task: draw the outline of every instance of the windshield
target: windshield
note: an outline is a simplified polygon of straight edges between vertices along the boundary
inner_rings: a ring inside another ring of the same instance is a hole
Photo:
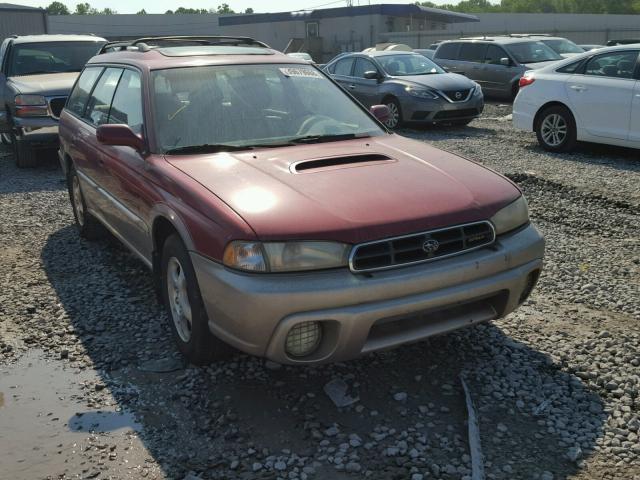
[[[545,62],[548,61],[562,60],[563,58],[549,47],[540,41],[534,42],[524,42],[505,45],[506,48],[515,59],[521,64]]]
[[[80,72],[90,58],[96,55],[98,51],[105,42],[90,41],[86,42],[67,42],[28,43],[15,45],[12,51],[9,70],[9,76],[19,76],[24,75],[69,72]]]
[[[395,76],[425,75],[430,74],[440,74],[446,72],[431,60],[419,54],[414,55],[386,55],[376,57],[376,59],[388,75]]]
[[[584,53],[584,50],[574,43],[568,40],[564,39],[559,39],[557,40],[542,40],[542,42],[559,54]]]
[[[378,123],[359,107],[338,87],[312,66],[300,65],[273,64],[269,65],[241,65],[207,66],[152,71],[152,89],[157,139],[161,150],[166,153],[195,153],[198,146],[207,151],[267,146],[290,145],[297,141],[311,142],[380,135],[385,133]]]

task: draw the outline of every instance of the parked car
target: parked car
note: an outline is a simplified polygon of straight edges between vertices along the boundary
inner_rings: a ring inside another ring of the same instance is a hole
[[[598,49],[603,48],[603,45],[593,44],[582,44],[578,46],[583,49],[585,51],[590,51]]]
[[[514,104],[513,121],[516,127],[523,130],[536,132],[540,145],[547,150],[558,152],[572,150],[578,141],[585,141],[630,147],[640,148],[640,71],[638,65],[639,45],[609,47],[585,53],[566,61],[532,72],[527,72],[520,82],[521,88]]]
[[[309,53],[303,52],[291,52],[293,53],[288,53],[287,55],[294,58],[298,58],[304,60],[308,63],[315,63],[312,57]]]
[[[583,53],[584,50],[578,45],[564,37],[558,37],[547,34],[511,34],[510,37],[515,38],[528,38],[538,40],[548,46],[557,53],[564,58],[568,58]]]
[[[13,144],[15,162],[18,167],[34,167],[37,163],[37,151],[41,148],[56,148],[58,143],[58,119],[70,90],[78,75],[88,59],[95,55],[106,40],[95,36],[75,35],[30,35],[28,36],[12,36],[4,40],[0,46],[0,131],[4,143]]]
[[[481,89],[478,84],[461,75],[446,72],[434,62],[418,54],[411,52],[385,51],[374,51],[347,55],[327,65],[325,69],[332,77],[366,107],[382,103],[389,107],[391,114],[386,124],[390,128],[395,128],[405,123],[446,123],[465,125],[482,113],[484,106],[484,101]]]
[[[431,60],[433,60],[434,54],[435,54],[435,50],[427,49],[414,49],[413,51],[416,53],[421,55]]]
[[[461,73],[480,84],[485,94],[514,99],[517,94],[519,80],[525,71],[541,68],[549,64],[563,59],[560,55],[539,40],[507,36],[503,37],[479,37],[441,42],[434,56],[434,61],[453,72]]]
[[[60,119],[60,159],[67,176],[71,203],[80,234],[90,239],[100,235],[103,224],[150,268],[169,315],[171,328],[181,351],[194,363],[205,363],[229,354],[231,347],[278,362],[300,365],[343,360],[504,316],[526,301],[541,271],[544,241],[528,218],[527,203],[516,185],[485,167],[423,143],[392,134],[371,113],[312,65],[267,48],[219,46],[213,36],[208,47],[160,47],[132,42],[130,50],[100,55],[90,60],[77,81]],[[371,109],[380,119],[389,113],[385,106]]]
[[[606,46],[630,45],[635,44],[640,44],[640,39],[615,39],[607,41]]]

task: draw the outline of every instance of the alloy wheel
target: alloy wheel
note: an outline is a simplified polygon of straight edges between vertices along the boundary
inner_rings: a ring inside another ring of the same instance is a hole
[[[564,117],[556,113],[553,113],[544,118],[541,127],[541,135],[545,143],[551,147],[558,147],[564,143],[568,133],[568,126]]]
[[[397,127],[399,123],[400,113],[397,105],[393,101],[386,104],[389,109],[389,117],[385,123],[387,127],[392,129]]]
[[[168,262],[167,269],[167,285],[170,308],[172,319],[178,335],[183,342],[187,343],[191,340],[192,326],[192,311],[188,295],[188,289],[186,276],[183,268],[179,261],[176,257],[171,257]]]
[[[84,224],[85,218],[84,205],[81,192],[79,180],[77,175],[74,175],[72,182],[72,191],[74,207],[78,224],[82,227]]]

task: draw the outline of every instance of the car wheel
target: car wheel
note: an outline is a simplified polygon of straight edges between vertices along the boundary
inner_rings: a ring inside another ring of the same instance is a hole
[[[32,168],[36,166],[38,162],[37,161],[36,151],[23,141],[19,139],[13,132],[10,136],[10,142],[13,147],[13,154],[16,166],[19,168]]]
[[[384,123],[388,128],[393,129],[400,127],[402,124],[402,114],[400,104],[395,98],[391,98],[386,100],[385,104],[389,109],[390,114],[388,120]]]
[[[81,236],[89,240],[94,240],[103,237],[105,232],[103,227],[98,220],[87,211],[86,203],[82,191],[78,175],[73,164],[69,170],[67,182],[69,195],[74,215],[76,225]]]
[[[179,236],[174,234],[167,238],[163,246],[161,276],[164,302],[167,308],[172,332],[181,353],[193,364],[201,365],[230,357],[234,350],[211,333],[208,324],[208,318],[200,292],[195,273],[187,250]]]
[[[561,106],[554,106],[546,109],[541,113],[536,124],[535,130],[539,144],[547,151],[556,152],[566,152],[570,151],[576,146],[577,140],[577,132],[574,118],[570,111],[566,108]]]

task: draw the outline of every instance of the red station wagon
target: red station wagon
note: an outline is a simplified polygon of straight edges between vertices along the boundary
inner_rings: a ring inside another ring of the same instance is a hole
[[[223,357],[236,349],[281,363],[306,364],[344,360],[507,315],[524,302],[534,287],[542,267],[544,240],[529,220],[527,204],[519,189],[509,180],[474,162],[389,132],[380,121],[389,113],[383,105],[367,110],[312,64],[284,55],[248,38],[214,37],[164,37],[108,46],[103,53],[91,59],[78,79],[60,119],[60,159],[68,180],[70,197],[80,234],[91,239],[108,229],[152,270],[159,292],[168,309],[171,327],[181,351],[192,363],[201,364]]]

